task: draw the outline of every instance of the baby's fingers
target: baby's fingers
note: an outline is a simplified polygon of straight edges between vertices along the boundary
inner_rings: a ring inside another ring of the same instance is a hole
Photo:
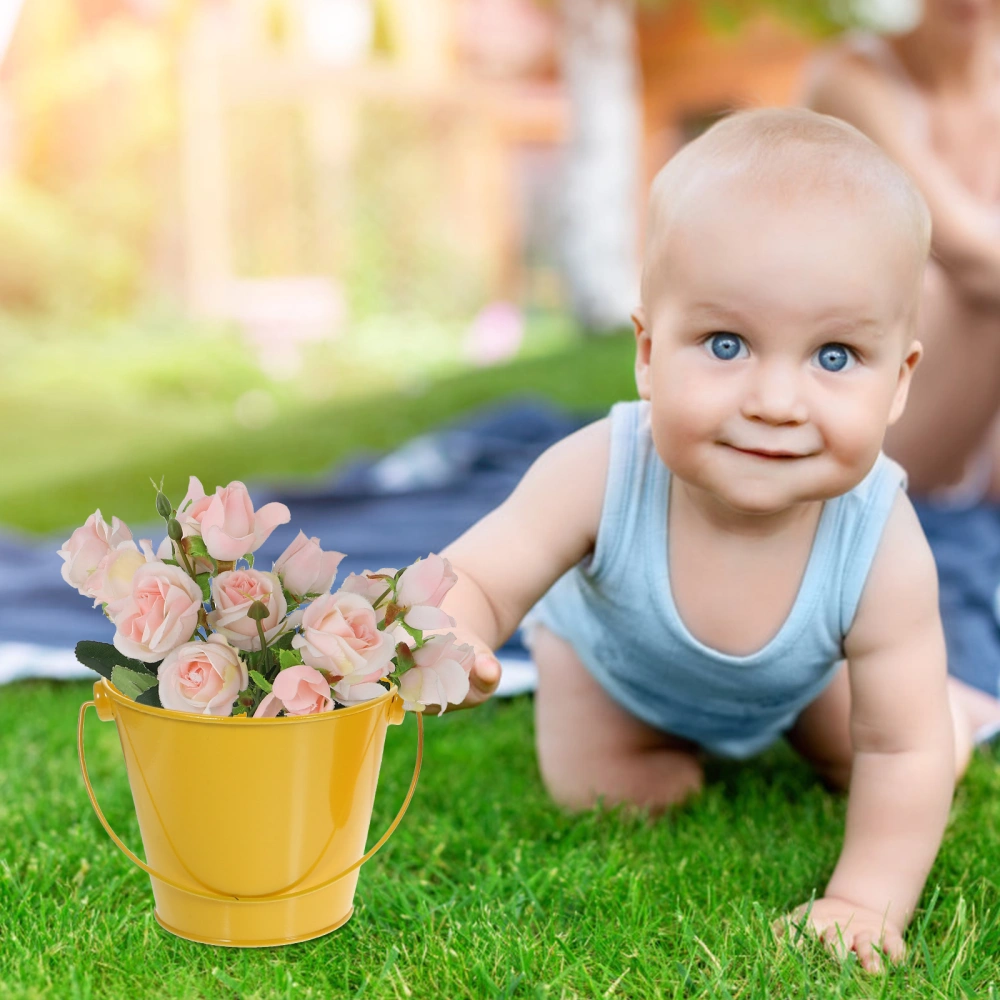
[[[493,655],[480,653],[476,655],[473,668],[470,674],[470,694],[475,700],[474,704],[488,699],[495,691],[499,684],[501,676],[501,668],[498,660]]]
[[[826,948],[840,960],[844,960],[850,951],[854,951],[862,968],[869,973],[878,973],[883,971],[883,955],[893,962],[899,962],[906,954],[901,934],[891,928],[879,931],[863,927],[852,933],[835,924],[824,929],[820,936]]]
[[[478,706],[489,699],[498,687],[502,671],[499,662],[491,653],[477,653],[471,670],[469,674],[469,690],[461,705],[449,704],[445,710],[450,711]]]

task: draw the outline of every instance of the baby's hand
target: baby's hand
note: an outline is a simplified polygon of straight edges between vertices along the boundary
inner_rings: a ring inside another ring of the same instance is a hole
[[[886,920],[882,914],[856,906],[845,900],[834,897],[825,897],[800,906],[774,923],[772,927],[779,939],[787,938],[792,944],[798,944],[803,933],[815,934],[834,955],[843,960],[850,951],[855,951],[863,968],[870,972],[882,971],[881,957],[875,950],[876,945],[894,962],[900,961],[906,953],[901,929]]]
[[[499,662],[487,646],[476,637],[468,633],[464,634],[455,629],[451,629],[452,634],[458,633],[456,637],[459,642],[468,644],[474,647],[476,653],[474,662],[469,675],[469,690],[461,704],[449,704],[444,711],[451,711],[478,706],[489,699],[495,691],[500,681],[501,669]]]
[[[454,706],[464,708],[473,707],[482,703],[492,696],[498,686],[502,672],[499,662],[492,653],[477,652],[476,657],[469,678],[469,691],[461,706]]]

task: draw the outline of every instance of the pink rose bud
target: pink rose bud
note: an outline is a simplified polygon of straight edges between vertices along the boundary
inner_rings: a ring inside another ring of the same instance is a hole
[[[333,594],[322,595],[304,609],[301,619],[302,632],[293,638],[292,646],[300,650],[304,663],[325,671],[336,678],[352,678],[355,682],[376,680],[389,672],[394,650],[393,637],[378,629],[377,615],[369,602],[359,595],[340,590]]]
[[[329,592],[335,579],[338,566],[344,557],[343,553],[332,551],[326,552],[321,549],[318,537],[309,538],[300,530],[297,536],[273,565],[272,570],[279,575],[286,589],[299,600],[309,593],[322,595]]]
[[[177,509],[176,519],[181,523],[184,536],[201,535],[201,521],[213,498],[205,495],[205,491],[198,477],[190,476],[188,490]]]
[[[245,554],[255,552],[269,536],[276,527],[290,521],[290,513],[286,505],[279,503],[270,503],[255,512],[250,497],[244,484],[235,480],[224,488],[218,488],[207,507],[200,515],[200,531],[208,552],[214,559],[222,561],[235,561]]]
[[[410,627],[420,630],[431,630],[454,626],[456,622],[439,607],[444,597],[458,580],[447,559],[431,553],[427,558],[417,560],[403,571],[397,586],[398,602],[402,609],[402,616]]]
[[[273,682],[272,692],[265,696],[254,715],[254,718],[274,717],[283,709],[287,715],[297,716],[315,714],[332,710],[334,706],[329,684],[319,671],[307,665],[297,665],[281,671]]]
[[[456,637],[450,633],[430,637],[423,646],[411,652],[416,665],[400,676],[399,691],[404,700],[404,709],[421,711],[432,705],[440,705],[440,715],[448,704],[461,704],[469,691],[469,675],[475,659],[475,651],[471,645],[456,643]]]
[[[131,594],[109,604],[106,612],[116,627],[113,646],[126,656],[147,662],[160,660],[177,647],[190,640],[198,622],[198,614],[203,606],[201,588],[181,568],[158,562],[149,562],[137,568],[133,577]]]
[[[84,525],[76,529],[58,552],[64,561],[60,571],[63,579],[85,596],[94,596],[87,588],[89,578],[97,569],[99,563],[111,550],[132,539],[130,529],[119,519],[113,516],[111,526],[106,524],[99,509],[87,519]]]
[[[370,571],[366,570],[361,574],[350,574],[339,588],[341,592],[355,593],[363,597],[372,605],[383,595],[388,588],[397,571],[392,568],[384,568],[378,571],[378,575],[389,579],[374,579]],[[380,623],[385,620],[387,604],[385,600],[376,611],[377,619]]]
[[[237,650],[230,645],[222,635],[215,633],[210,635],[207,642],[195,641],[182,644],[167,655],[157,669],[159,697],[163,707],[177,711],[218,716],[229,716],[240,691],[247,688],[249,681],[246,665],[241,661]]]
[[[232,645],[241,650],[260,651],[260,641],[256,621],[247,615],[251,607],[257,600],[266,607],[267,615],[260,621],[266,643],[270,644],[286,627],[287,602],[282,592],[279,579],[275,574],[256,570],[234,570],[221,573],[211,580],[211,594],[216,607],[206,615],[210,627],[225,636]]]

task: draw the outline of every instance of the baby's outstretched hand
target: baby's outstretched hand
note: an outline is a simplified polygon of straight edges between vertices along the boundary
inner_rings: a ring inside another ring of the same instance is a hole
[[[870,972],[879,972],[882,968],[882,959],[876,947],[894,963],[904,958],[905,950],[901,929],[885,919],[884,915],[855,905],[845,900],[834,897],[824,897],[810,903],[804,904],[773,923],[772,928],[779,939],[797,946],[805,935],[817,936],[831,953],[842,959],[851,951],[855,952],[863,968]]]
[[[476,654],[474,662],[469,674],[469,690],[461,704],[449,704],[444,711],[451,711],[478,706],[489,699],[493,694],[499,684],[501,673],[501,667],[495,656],[489,652],[485,652],[475,643],[469,643],[476,645]]]

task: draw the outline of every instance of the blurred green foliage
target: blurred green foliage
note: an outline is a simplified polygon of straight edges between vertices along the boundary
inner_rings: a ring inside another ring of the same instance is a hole
[[[0,258],[0,302],[11,312],[27,311],[58,316],[123,312],[134,300],[140,277],[141,263],[134,252],[112,230],[90,227],[62,200],[28,183],[11,179],[0,183],[0,245],[5,249]]]
[[[172,182],[177,119],[175,61],[183,3],[167,6],[178,13],[151,21],[112,4],[102,8],[69,0],[31,0],[24,4],[5,65],[13,141],[13,180],[0,188],[0,240],[6,250],[0,263],[0,304],[6,311],[79,316],[127,313],[146,289],[151,263],[169,241],[176,200]]]
[[[733,34],[740,29],[747,20],[762,13],[773,14],[815,35],[822,36],[830,34],[854,23],[857,19],[859,3],[849,0],[696,0],[708,24],[715,29]],[[679,0],[637,0],[639,7],[654,10],[664,9],[675,4]]]

